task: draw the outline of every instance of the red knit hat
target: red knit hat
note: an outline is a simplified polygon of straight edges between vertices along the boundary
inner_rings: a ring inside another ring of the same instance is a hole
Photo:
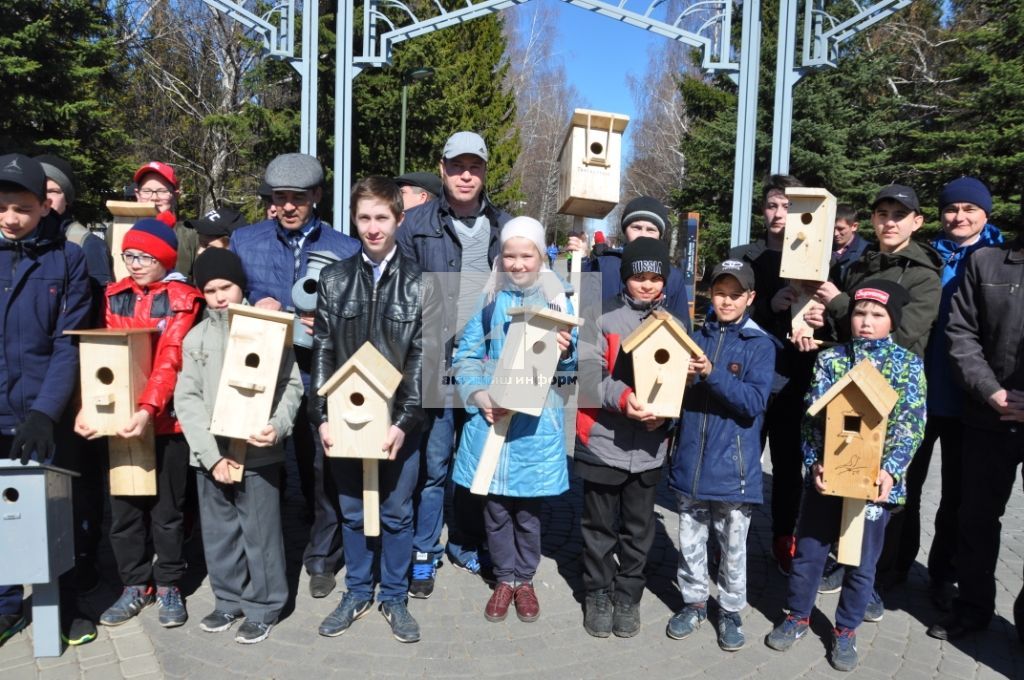
[[[160,221],[154,218],[145,218],[140,220],[125,234],[122,244],[122,250],[134,249],[155,257],[165,269],[170,270],[174,269],[177,259],[178,242],[173,230]]]

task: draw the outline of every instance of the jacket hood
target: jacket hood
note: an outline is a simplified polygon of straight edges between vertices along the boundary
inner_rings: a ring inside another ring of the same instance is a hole
[[[879,258],[884,262],[904,267],[908,264],[925,267],[941,273],[945,260],[941,254],[930,245],[911,240],[909,244],[901,250],[894,253],[884,253],[879,250],[877,244],[873,244],[866,250],[865,255],[870,257]]]
[[[57,213],[51,210],[49,214],[43,217],[34,231],[23,239],[11,240],[0,235],[0,248],[12,250],[24,250],[33,253],[41,252],[59,244],[63,239],[61,220]]]

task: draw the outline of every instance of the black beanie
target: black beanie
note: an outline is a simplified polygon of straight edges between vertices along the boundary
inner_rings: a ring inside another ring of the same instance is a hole
[[[891,321],[891,329],[894,333],[900,326],[903,308],[909,301],[909,293],[900,283],[883,279],[871,279],[858,284],[850,293],[849,313],[851,317],[856,303],[866,300],[883,305],[886,309]]]
[[[621,223],[621,231],[625,234],[626,227],[630,224],[637,221],[645,221],[650,222],[658,228],[660,236],[663,238],[668,226],[668,211],[662,203],[652,197],[642,196],[630,201],[624,208]]]
[[[633,275],[646,272],[652,272],[661,276],[667,281],[671,265],[666,244],[662,240],[645,237],[640,237],[627,244],[623,250],[620,268],[620,277],[623,283]]]
[[[193,277],[197,287],[202,292],[206,284],[215,279],[224,279],[236,284],[244,291],[247,285],[247,278],[241,260],[234,252],[221,248],[207,248],[195,260],[193,266]]]

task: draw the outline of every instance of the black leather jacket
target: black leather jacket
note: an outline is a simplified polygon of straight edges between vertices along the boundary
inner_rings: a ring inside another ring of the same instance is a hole
[[[375,286],[371,266],[365,262],[361,253],[326,267],[320,274],[314,326],[313,352],[310,372],[309,419],[318,426],[327,420],[327,399],[316,394],[322,385],[366,342],[371,342],[404,375],[395,395],[392,410],[392,422],[408,435],[417,430],[424,418],[421,402],[422,364],[423,360],[422,305],[425,284],[419,266],[397,250]]]

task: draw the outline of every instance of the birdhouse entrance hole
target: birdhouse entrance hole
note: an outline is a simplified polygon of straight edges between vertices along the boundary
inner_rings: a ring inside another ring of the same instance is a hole
[[[534,343],[532,349],[533,353],[538,355],[542,354],[545,350],[545,343],[542,341],[538,341]]]
[[[854,415],[845,415],[843,418],[843,431],[846,432],[859,434],[861,426],[861,417]]]
[[[260,358],[258,354],[254,353],[250,353],[246,355],[244,362],[245,366],[251,368],[258,368],[260,363]]]
[[[670,357],[669,351],[665,349],[658,349],[654,354],[654,359],[657,364],[665,364],[669,361]]]
[[[108,385],[112,384],[114,380],[114,373],[109,367],[102,367],[97,371],[96,376],[97,379],[101,384]]]
[[[802,213],[800,219],[803,224],[808,225],[813,221],[813,214],[805,212],[806,213]]]
[[[2,497],[5,502],[10,503],[15,503],[19,500],[20,495],[17,489],[13,488],[6,488],[2,493]]]
[[[361,393],[357,392],[353,392],[350,397],[350,400],[354,406],[362,406],[365,402],[365,397]]]
[[[593,155],[598,155],[598,156],[603,154],[604,149],[603,145],[599,142],[595,141],[590,144],[590,150]]]
[[[317,291],[318,280],[311,278],[307,278],[302,284],[303,291],[308,294],[315,294]]]

